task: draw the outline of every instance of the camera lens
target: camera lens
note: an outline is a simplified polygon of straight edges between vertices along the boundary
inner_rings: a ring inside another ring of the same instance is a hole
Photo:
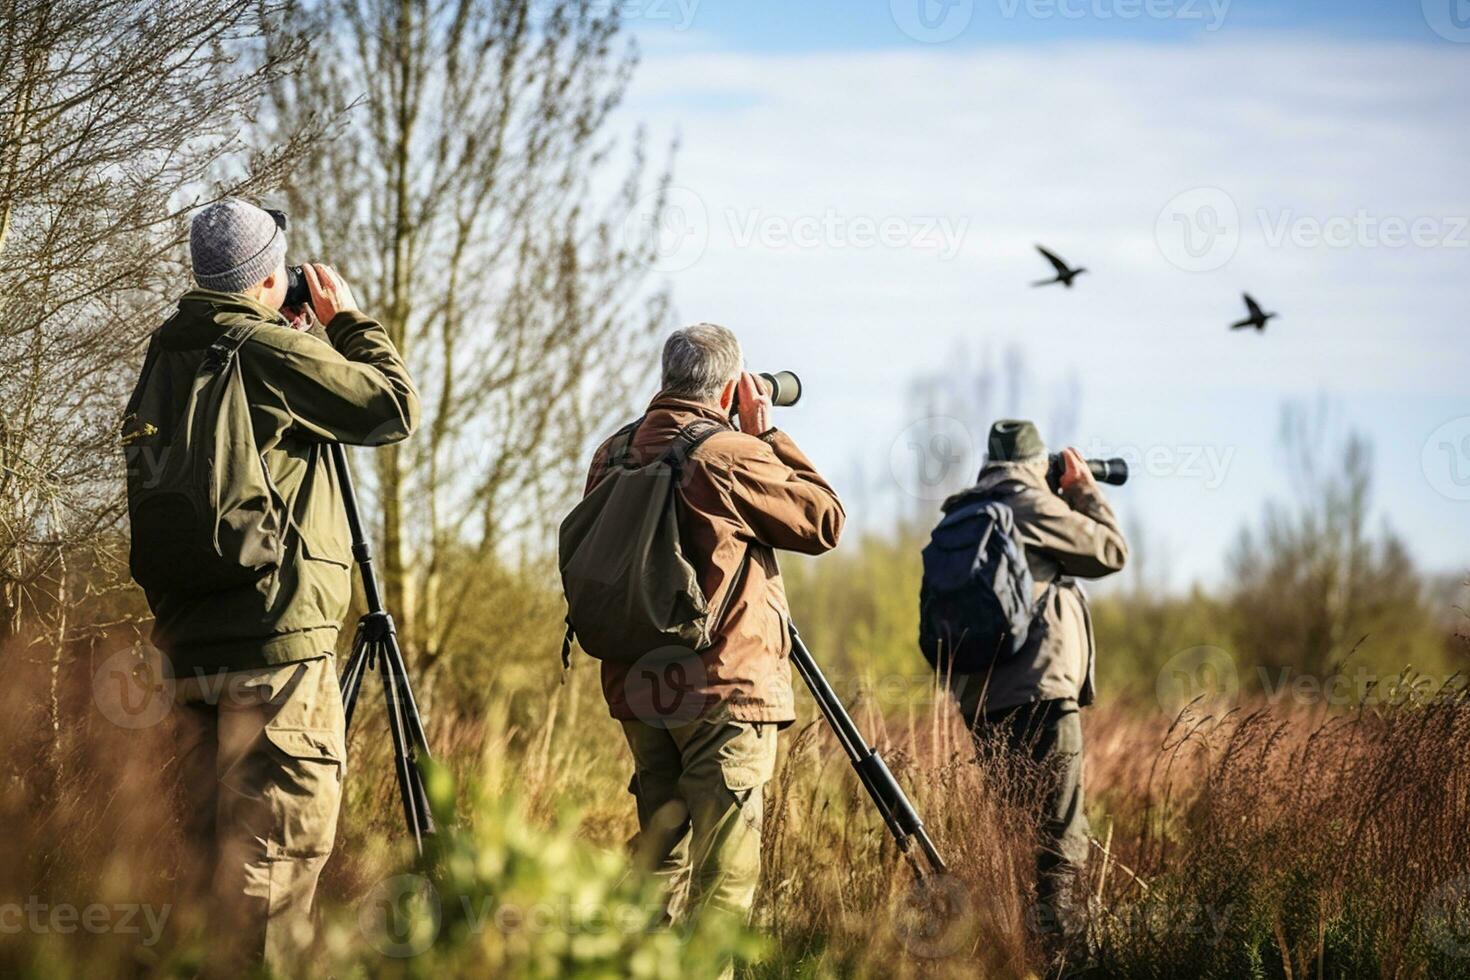
[[[800,379],[793,371],[781,371],[774,373],[763,373],[758,375],[770,384],[772,405],[781,407],[793,405],[799,401],[802,391]]]

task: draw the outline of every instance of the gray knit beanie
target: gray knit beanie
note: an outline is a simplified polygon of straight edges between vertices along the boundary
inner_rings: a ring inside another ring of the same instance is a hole
[[[285,257],[286,237],[269,212],[237,198],[225,198],[203,209],[192,220],[190,235],[190,251],[195,279],[202,288],[224,292],[241,292],[270,276]]]

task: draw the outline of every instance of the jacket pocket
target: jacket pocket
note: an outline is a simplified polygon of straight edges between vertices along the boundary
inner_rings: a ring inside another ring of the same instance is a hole
[[[322,454],[312,474],[308,485],[301,490],[309,495],[297,528],[301,541],[303,554],[310,560],[329,562],[347,568],[351,563],[351,548],[343,501],[330,460]]]

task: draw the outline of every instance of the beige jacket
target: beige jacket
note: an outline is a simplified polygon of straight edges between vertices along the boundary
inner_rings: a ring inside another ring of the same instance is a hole
[[[757,438],[734,430],[725,414],[705,404],[661,395],[653,400],[632,441],[631,454],[638,463],[650,462],[667,449],[680,427],[704,418],[727,427],[704,440],[686,463],[680,513],[680,536],[711,608],[725,611],[714,643],[700,654],[702,676],[689,679],[684,693],[709,711],[724,705],[736,721],[786,723],[795,720],[789,661],[788,606],[775,555],[777,549],[817,555],[836,546],[846,516],[835,493],[789,436],[774,429]],[[602,662],[602,686],[614,719],[639,720],[624,688],[630,666]],[[605,442],[593,456],[586,487],[589,492],[607,472],[609,444]]]
[[[950,684],[967,718],[1040,700],[1071,699],[1086,706],[1094,697],[1094,639],[1086,595],[1074,578],[1099,578],[1118,571],[1125,565],[1128,548],[1113,512],[1098,490],[1075,486],[1059,496],[1045,482],[1046,462],[1037,463],[990,463],[983,469],[974,490],[993,491],[996,499],[1011,507],[1018,533],[1024,545],[1038,600],[1046,598],[1037,623],[1044,625],[1044,636],[1037,650],[999,660],[986,674],[954,675]]]

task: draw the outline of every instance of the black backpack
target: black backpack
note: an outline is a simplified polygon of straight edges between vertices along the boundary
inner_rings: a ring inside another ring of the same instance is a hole
[[[1034,613],[1041,603],[1033,603],[1033,581],[1010,506],[984,493],[964,494],[946,502],[945,517],[937,524],[923,553],[919,641],[924,656],[941,674],[986,672],[996,661],[1020,653],[1030,639],[1039,638],[1040,626],[1032,630]]]

